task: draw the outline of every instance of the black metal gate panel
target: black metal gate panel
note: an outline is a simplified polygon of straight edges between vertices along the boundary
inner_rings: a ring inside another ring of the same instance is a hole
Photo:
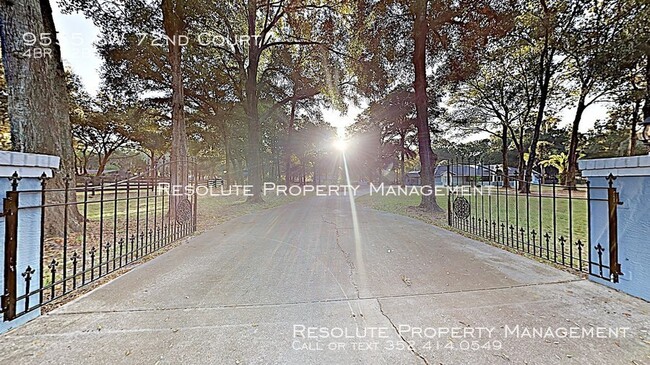
[[[4,252],[4,286],[2,294],[1,311],[4,321],[15,319],[97,281],[115,273],[177,241],[192,234],[196,230],[197,218],[197,190],[181,196],[170,194],[168,169],[158,165],[155,173],[147,172],[139,176],[120,180],[117,176],[112,179],[85,179],[72,186],[70,177],[59,177],[60,181],[55,183],[42,176],[40,189],[20,189],[20,178],[16,173],[12,178],[12,190],[7,192],[3,202],[2,216],[5,223]],[[32,265],[20,266],[17,255],[20,250],[18,239],[18,222],[22,224],[40,225],[40,260]],[[27,205],[19,204],[21,197],[33,197],[40,194],[40,204]],[[198,185],[196,163],[190,161],[189,166],[194,166],[192,186]],[[23,221],[20,216],[32,216],[31,221]],[[172,203],[177,209],[169,209]]]
[[[618,193],[611,183],[608,188],[593,187],[586,181],[573,187],[568,187],[553,180],[546,182],[543,176],[534,176],[528,183],[510,170],[504,173],[500,165],[488,165],[469,160],[453,160],[448,164],[445,172],[438,179],[438,183],[448,187],[447,208],[449,226],[496,244],[566,267],[617,282],[620,271],[617,249],[617,219]],[[608,204],[609,242],[591,242],[590,237],[591,204]],[[594,192],[599,192],[596,197],[592,196]]]

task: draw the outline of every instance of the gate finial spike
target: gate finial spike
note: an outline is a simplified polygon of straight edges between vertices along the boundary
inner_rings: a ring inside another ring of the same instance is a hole
[[[610,173],[606,179],[608,180],[609,187],[612,188],[613,186],[613,182],[618,178],[611,173]]]
[[[17,190],[18,184],[18,183],[22,178],[19,176],[17,171],[15,171],[12,175],[12,176],[8,178],[11,182],[12,190],[15,191]]]
[[[26,270],[21,274],[25,279],[26,280],[30,280],[32,275],[35,273],[35,269],[32,269],[31,266],[27,266]]]
[[[46,173],[47,172],[43,172],[39,178],[39,180],[41,183],[42,188],[44,189],[46,184],[49,179]]]

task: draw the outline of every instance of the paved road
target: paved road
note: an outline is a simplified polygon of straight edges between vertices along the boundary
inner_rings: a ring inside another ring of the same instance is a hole
[[[358,207],[356,231],[348,197],[310,198],[279,208],[243,217],[222,225],[149,262],[106,285],[0,338],[0,361],[4,364],[116,364],[121,363],[144,364],[358,364],[650,364],[650,304],[525,258],[411,219]]]

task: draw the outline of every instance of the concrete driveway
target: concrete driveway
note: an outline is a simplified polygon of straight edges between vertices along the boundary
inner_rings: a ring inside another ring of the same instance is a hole
[[[348,197],[313,198],[227,222],[179,247],[140,266],[108,284],[0,338],[0,361],[4,364],[426,364],[650,364],[650,304],[517,255],[408,218],[358,207],[356,230]]]

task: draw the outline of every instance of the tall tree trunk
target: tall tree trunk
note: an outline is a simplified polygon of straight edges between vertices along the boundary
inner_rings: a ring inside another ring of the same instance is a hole
[[[576,113],[572,126],[568,158],[568,167],[565,179],[565,184],[568,189],[575,189],[576,183],[578,152],[579,126],[584,112],[586,108],[585,101],[585,96],[581,95],[578,102]]]
[[[153,148],[151,151],[150,149],[150,165],[149,170],[150,168],[150,174],[149,172],[150,177],[154,177],[158,176],[158,172],[156,168],[155,150],[154,152]]]
[[[524,182],[520,188],[521,192],[526,193],[530,193],[530,183],[532,180],[532,173],[534,164],[537,157],[537,144],[538,144],[546,106],[548,99],[550,80],[552,76],[551,65],[548,63],[552,62],[552,57],[548,61],[547,59],[548,49],[544,49],[540,58],[540,74],[538,78],[538,81],[540,85],[540,98],[533,135],[531,140],[529,157],[525,171]]]
[[[263,202],[261,191],[262,186],[260,146],[261,146],[261,128],[258,107],[258,85],[257,81],[260,53],[256,32],[257,8],[257,2],[252,0],[248,0],[248,30],[249,42],[248,65],[246,77],[245,90],[246,98],[245,109],[248,119],[248,144],[247,163],[249,182],[252,186],[252,195],[247,198],[248,203],[258,203]]]
[[[277,154],[275,156],[275,161],[276,169],[275,167],[276,173],[276,177],[275,181],[279,183],[282,181],[282,174],[281,167],[280,156],[281,155]]]
[[[405,186],[405,152],[402,150],[400,154],[401,154],[400,159],[400,184],[401,186]]]
[[[86,151],[83,152],[82,167],[82,175],[88,175],[88,169],[89,157],[86,153]]]
[[[277,156],[277,146],[275,142],[274,141],[270,141],[269,147],[271,160],[269,160],[268,175],[267,175],[269,179],[274,179],[276,174],[275,169],[275,156]]]
[[[548,28],[551,27],[552,12],[547,5],[545,1],[542,1],[543,15],[543,26],[544,30],[543,41],[543,47],[539,56],[539,61],[536,80],[539,86],[539,104],[532,138],[529,150],[530,150],[529,157],[526,167],[525,181],[520,190],[525,193],[529,193],[532,176],[533,167],[537,158],[537,144],[538,144],[545,111],[548,100],[551,79],[554,73],[553,65],[554,59],[555,49],[552,44],[553,31]]]
[[[301,176],[302,174],[301,180],[301,184],[303,187],[306,183],[306,156],[304,153],[301,162]]]
[[[635,103],[632,116],[632,121],[629,141],[628,150],[628,156],[634,156],[636,150],[638,138],[637,133],[637,129],[639,124],[639,119],[641,108],[641,101],[636,99]]]
[[[10,120],[12,145],[15,151],[53,155],[61,157],[59,172],[47,184],[48,188],[63,188],[65,184],[65,176],[70,177],[69,186],[75,187],[75,160],[72,142],[65,74],[49,0],[25,0],[18,2],[0,1],[0,29],[3,64],[7,83],[8,101],[8,112]],[[48,208],[45,229],[47,235],[60,235],[63,230],[63,217],[65,209],[61,207]],[[67,207],[68,213],[68,231],[80,231],[82,218],[75,204]],[[48,34],[50,46],[29,47],[24,44],[24,35],[29,33],[37,35]],[[65,194],[51,192],[46,197],[48,204],[63,203]],[[38,57],[35,53],[25,57],[23,54],[31,49],[32,52],[38,49],[47,52]],[[67,201],[76,202],[76,195],[70,192]]]
[[[414,65],[415,73],[415,80],[414,85],[415,95],[416,117],[415,124],[418,130],[418,143],[421,167],[420,173],[422,187],[427,186],[433,189],[430,194],[423,194],[420,207],[428,211],[443,211],[437,204],[434,192],[435,190],[434,169],[437,161],[437,157],[433,152],[431,146],[431,139],[429,127],[427,110],[428,102],[426,91],[427,84],[426,77],[426,43],[428,31],[427,14],[427,0],[415,0],[412,8],[415,16],[413,32],[415,47],[412,61]]]
[[[643,106],[643,119],[644,121],[650,118],[650,51],[646,55],[645,78],[645,103]]]
[[[519,184],[524,181],[525,181],[526,171],[525,151],[523,149],[519,149],[521,150],[518,150],[518,170],[517,179],[520,181],[516,183]]]
[[[187,144],[187,137],[185,121],[183,81],[182,68],[182,48],[180,44],[180,36],[184,34],[185,27],[184,0],[162,0],[163,24],[168,41],[168,50],[167,57],[171,67],[172,85],[172,142],[170,162],[170,185],[179,187],[183,193],[189,182],[189,166]],[[179,204],[189,198],[184,196],[171,196],[169,213],[172,221],[178,221],[177,216]]]
[[[401,142],[400,151],[400,184],[401,186],[405,186],[405,148],[406,148],[405,144],[406,132],[404,132],[400,131],[400,144]]]
[[[232,157],[231,159],[231,163],[234,170],[234,173],[231,175],[233,180],[231,184],[238,184],[240,183],[242,179],[241,174],[241,166],[236,158]]]
[[[521,126],[517,135],[511,129],[511,137],[516,149],[517,153],[517,170],[516,183],[515,187],[519,186],[519,185],[525,178],[526,163],[524,158],[525,156],[523,129],[523,126]]]
[[[508,127],[506,123],[503,123],[502,128],[502,152],[501,150],[502,156],[502,165],[503,175],[502,179],[503,181],[503,185],[505,188],[509,187],[509,179],[508,152]]]
[[[229,152],[230,146],[228,140],[227,132],[225,126],[224,127],[222,131],[222,138],[224,143],[225,157],[225,171],[223,179],[225,187],[226,186],[230,186],[231,182],[230,175],[231,173],[229,164],[230,162],[229,158],[230,156],[230,150]]]
[[[101,176],[104,172],[109,159],[109,156],[107,155],[99,155],[98,158],[98,169],[96,173],[96,176]]]
[[[292,157],[291,147],[293,130],[295,121],[296,101],[292,99],[291,104],[290,116],[287,128],[287,137],[285,147],[285,151],[284,155],[285,161],[285,184],[290,186],[291,180],[291,155]]]

